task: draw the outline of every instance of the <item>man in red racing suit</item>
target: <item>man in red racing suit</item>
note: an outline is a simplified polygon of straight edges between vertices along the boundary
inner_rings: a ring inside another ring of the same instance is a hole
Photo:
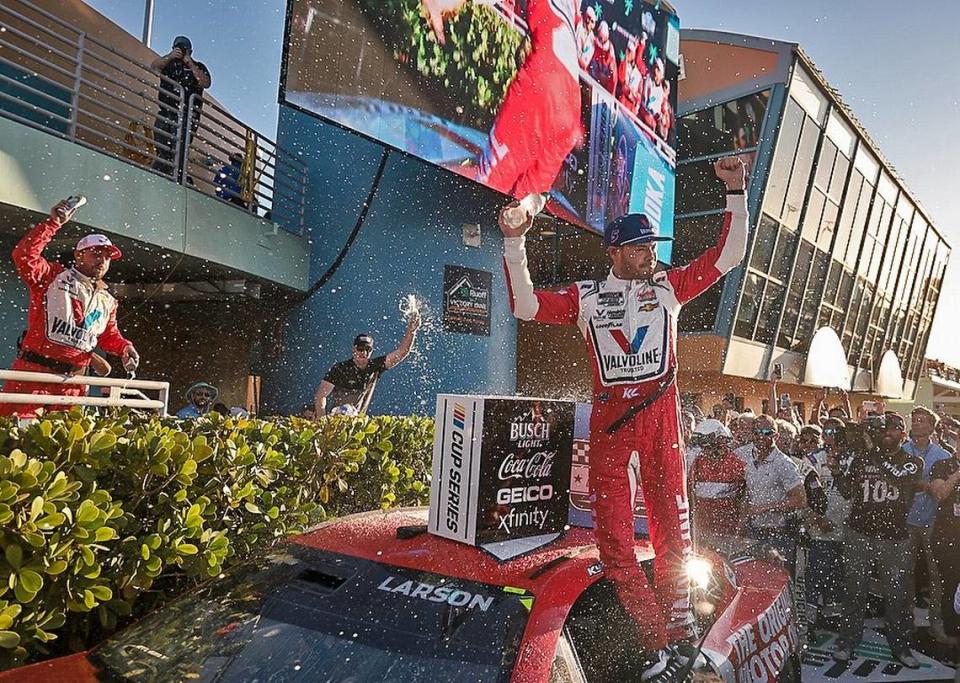
[[[640,680],[669,680],[670,672],[662,670],[664,661],[676,661],[676,651],[667,645],[690,637],[689,584],[682,564],[692,551],[683,448],[679,422],[679,395],[674,381],[676,368],[676,322],[680,307],[703,292],[743,260],[748,227],[744,191],[744,166],[737,157],[728,157],[715,162],[715,172],[728,188],[727,205],[720,241],[686,266],[656,272],[656,242],[669,238],[658,237],[645,215],[632,214],[613,220],[603,235],[613,265],[606,281],[577,281],[560,292],[534,291],[528,270],[523,237],[533,220],[513,229],[501,215],[500,227],[504,235],[504,264],[512,309],[516,318],[555,324],[577,324],[584,336],[592,361],[594,390],[590,432],[590,491],[595,518],[597,542],[606,577],[612,581],[619,599],[637,623],[645,648],[659,650],[660,659]],[[655,552],[656,596],[634,554],[634,495],[639,477],[648,513],[650,536]]]
[[[480,157],[477,180],[498,191],[521,198],[531,193],[542,193],[550,190],[568,154],[583,138],[577,35],[577,26],[581,20],[577,0],[528,0],[526,16],[531,49],[507,90],[496,116],[485,148]],[[434,33],[441,44],[445,42],[443,19],[460,10],[467,0],[421,0]]]
[[[16,370],[67,375],[84,375],[97,346],[122,358],[126,368],[140,360],[135,348],[118,330],[116,322],[117,303],[102,280],[112,260],[121,256],[120,250],[103,235],[89,235],[80,240],[74,253],[75,263],[71,269],[46,260],[41,253],[72,214],[62,202],[51,210],[50,217],[31,228],[13,250],[13,259],[17,272],[30,291],[27,328],[12,368]],[[11,381],[4,382],[2,393],[78,396],[85,395],[86,385]],[[33,416],[41,404],[0,403],[0,415]]]

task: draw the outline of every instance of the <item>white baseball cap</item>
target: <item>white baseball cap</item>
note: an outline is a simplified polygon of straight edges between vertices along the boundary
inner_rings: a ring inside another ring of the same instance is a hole
[[[76,247],[76,251],[80,251],[92,248],[105,247],[109,249],[109,255],[111,259],[120,259],[122,255],[121,251],[113,244],[109,238],[102,234],[90,234],[79,240]]]

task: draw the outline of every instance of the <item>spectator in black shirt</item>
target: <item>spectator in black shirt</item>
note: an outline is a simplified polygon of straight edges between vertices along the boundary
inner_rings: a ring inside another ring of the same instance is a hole
[[[960,616],[954,611],[954,597],[960,584],[960,487],[960,461],[955,456],[937,462],[932,466],[929,492],[938,503],[931,542],[932,550],[937,562],[943,584],[941,613],[946,634],[956,645],[960,632]]]
[[[210,72],[203,63],[192,59],[192,43],[186,36],[179,36],[174,39],[172,50],[167,54],[159,57],[151,63],[150,68],[167,78],[161,78],[159,86],[159,109],[155,124],[155,138],[158,143],[157,150],[158,159],[154,163],[154,169],[169,175],[173,170],[173,162],[178,147],[182,155],[189,153],[185,146],[186,125],[177,126],[180,104],[182,96],[184,123],[186,118],[191,96],[196,96],[190,126],[192,133],[196,132],[201,114],[203,90],[211,86]],[[174,83],[182,87],[181,93]]]
[[[327,414],[327,404],[330,403],[335,411],[346,414],[364,414],[372,398],[376,384],[383,372],[394,367],[406,358],[412,348],[417,330],[421,324],[419,314],[412,314],[409,319],[404,337],[397,349],[387,355],[371,358],[373,350],[373,338],[368,334],[359,334],[354,341],[352,358],[333,365],[321,381],[315,396],[315,417],[320,417]]]
[[[847,662],[862,636],[867,587],[873,563],[877,563],[885,597],[887,636],[894,658],[912,670],[920,665],[909,649],[913,618],[907,581],[911,567],[910,543],[906,520],[923,468],[923,459],[906,453],[902,448],[906,436],[904,419],[898,414],[886,414],[877,425],[848,426],[847,432],[866,429],[865,449],[854,455],[848,471],[837,481],[840,493],[851,502],[851,512],[847,522],[844,555],[846,578],[845,619],[833,656],[837,661]]]

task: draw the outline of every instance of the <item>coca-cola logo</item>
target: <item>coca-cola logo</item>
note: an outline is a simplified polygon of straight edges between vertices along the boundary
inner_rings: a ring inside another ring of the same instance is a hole
[[[514,453],[508,454],[501,462],[498,473],[499,479],[502,481],[519,478],[535,479],[542,478],[550,478],[556,451],[540,451],[528,457],[521,457]]]

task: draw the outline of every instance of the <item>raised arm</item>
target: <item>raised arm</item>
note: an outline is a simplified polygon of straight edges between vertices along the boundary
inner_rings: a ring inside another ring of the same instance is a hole
[[[59,230],[72,216],[74,212],[66,209],[65,202],[60,202],[51,209],[49,217],[31,228],[17,244],[12,253],[14,265],[21,279],[31,288],[41,286],[51,277],[52,269],[51,263],[43,257],[42,253]]]
[[[540,322],[556,324],[575,324],[579,316],[579,292],[575,283],[560,292],[535,290],[529,273],[525,248],[525,235],[532,225],[533,217],[529,218],[525,224],[515,228],[506,222],[504,214],[509,208],[516,206],[516,201],[504,209],[500,216],[499,223],[501,231],[504,236],[504,266],[510,306],[515,317],[522,320],[536,320]]]
[[[427,14],[427,19],[438,41],[441,45],[445,44],[444,19],[445,17],[456,13],[466,4],[467,0],[421,0],[423,6]]]
[[[177,47],[172,49],[168,54],[159,56],[151,62],[150,69],[156,72],[161,72],[169,63],[175,59],[183,59],[184,56],[184,52],[181,48]]]
[[[405,359],[409,354],[412,348],[415,338],[416,332],[422,322],[418,313],[414,313],[410,318],[403,338],[399,346],[393,351],[386,355],[385,362],[385,367],[389,369],[394,367]]]

